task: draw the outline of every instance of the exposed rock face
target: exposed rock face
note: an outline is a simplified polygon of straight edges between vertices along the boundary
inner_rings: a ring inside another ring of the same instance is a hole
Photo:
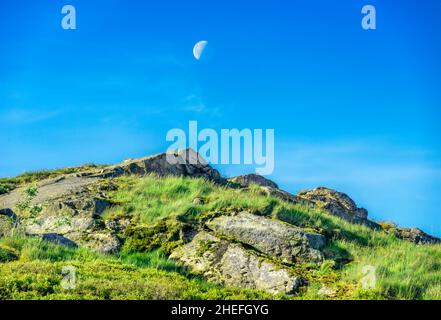
[[[119,251],[121,245],[119,239],[114,235],[108,232],[104,231],[99,231],[95,232],[88,232],[80,234],[75,234],[69,235],[72,239],[76,240],[76,242],[81,244],[81,245],[94,250],[102,253],[107,254],[115,253]]]
[[[92,229],[102,229],[101,222],[98,216],[111,205],[104,199],[99,197],[99,191],[86,188],[78,188],[70,194],[64,194],[56,198],[52,198],[50,202],[44,202],[42,212],[32,219],[22,219],[21,226],[28,235],[39,235],[52,234],[51,238],[55,240],[54,234],[61,236],[70,241],[78,243],[92,248],[98,251],[106,253],[114,250],[116,238],[110,235],[105,236],[110,242],[109,246],[113,248],[109,250],[106,245],[102,245],[102,240],[96,241],[94,237],[88,236]]]
[[[311,202],[316,206],[325,210],[334,215],[342,218],[350,222],[364,224],[373,228],[380,228],[377,224],[367,219],[368,213],[366,209],[358,208],[353,200],[345,194],[334,190],[323,187],[319,187],[315,189],[298,193],[298,196]]]
[[[253,247],[259,251],[267,255],[278,259],[286,263],[305,262],[319,262],[323,260],[323,255],[319,250],[325,246],[325,237],[321,235],[307,232],[299,228],[284,223],[280,221],[254,215],[246,212],[243,212],[235,216],[221,216],[207,223],[207,226],[216,233],[227,237]]]
[[[272,181],[260,175],[254,174],[248,174],[228,179],[228,180],[232,182],[240,184],[243,187],[247,187],[251,185],[251,184],[255,184],[259,185],[263,187],[268,187],[278,189],[278,185]]]
[[[131,175],[143,175],[151,173],[155,173],[161,176],[169,175],[195,177],[200,177],[219,183],[225,183],[218,171],[209,166],[201,156],[190,148],[174,153],[165,153],[139,159],[132,159],[115,166],[109,166],[97,171],[78,173],[67,175],[41,181],[38,185],[38,194],[29,202],[31,206],[39,205],[43,210],[34,216],[20,219],[20,228],[28,235],[42,236],[50,234],[48,240],[58,240],[62,242],[70,241],[106,253],[118,251],[120,245],[119,240],[114,234],[126,228],[130,221],[111,221],[104,225],[99,216],[111,205],[106,200],[105,192],[101,192],[97,187],[102,179],[108,179],[126,174]],[[17,189],[5,195],[0,195],[0,237],[9,234],[11,229],[11,221],[17,218],[13,211],[23,197],[22,189]],[[62,236],[67,241],[61,241]]]
[[[46,233],[48,234],[44,234],[42,238],[45,241],[52,242],[60,245],[73,248],[77,247],[77,244],[71,240],[68,239],[61,235],[54,233]]]
[[[279,293],[294,294],[302,283],[301,279],[290,274],[289,270],[275,265],[247,251],[237,244],[224,240],[218,238],[205,232],[201,232],[195,236],[191,242],[177,249],[171,254],[170,258],[179,261],[194,271],[202,275],[211,280],[230,286],[254,289],[259,289],[278,294]]]
[[[310,233],[298,228],[274,219],[254,215],[246,212],[242,212],[235,215],[218,217],[205,223],[212,233],[205,231],[200,232],[188,243],[174,250],[170,257],[210,279],[226,285],[265,290],[272,293],[295,293],[304,282],[301,278],[295,276],[287,265],[302,262],[320,262],[324,259],[321,250],[325,245],[325,238],[321,235]],[[276,263],[277,259],[286,266]]]
[[[155,173],[161,176],[172,175],[177,176],[196,177],[200,177],[223,184],[225,181],[220,175],[218,171],[210,166],[197,152],[190,148],[191,149],[182,150],[175,153],[164,153],[139,159],[130,159],[119,165],[106,168],[99,176],[102,177],[115,177],[126,174],[143,175],[151,173]]]
[[[38,184],[38,193],[30,202],[30,206],[40,206],[42,211],[29,217],[21,215],[19,220],[13,211],[23,196],[22,190],[18,189],[0,197],[0,236],[8,235],[1,231],[6,220],[13,221],[20,230],[31,236],[40,236],[46,240],[69,246],[83,245],[104,253],[115,252],[119,247],[119,241],[111,232],[106,230],[100,219],[100,214],[111,205],[105,199],[105,193],[100,190],[99,179],[91,177],[79,177],[74,174],[53,179],[45,180]],[[93,235],[97,230],[101,230],[99,235]]]
[[[353,217],[353,216],[362,219],[367,219],[367,210],[357,207],[354,201],[345,194],[334,190],[322,187],[320,187],[309,191],[300,192],[298,195],[299,196],[320,205],[320,206],[329,211],[333,214],[339,216],[345,216],[347,215]]]
[[[91,229],[96,226],[97,221],[96,216],[101,214],[107,208],[111,205],[103,199],[98,198],[96,194],[85,189],[81,189],[70,195],[64,195],[56,199],[52,199],[44,208],[42,212],[36,217],[32,219],[22,221],[22,225],[28,234],[58,233],[64,235],[72,232],[76,232],[84,230]]]
[[[70,175],[54,179],[45,180],[38,183],[38,193],[32,200],[30,204],[33,205],[40,204],[45,202],[50,204],[53,201],[64,196],[69,196],[76,192],[85,188],[97,182],[98,178],[84,177],[78,177],[74,175]],[[0,195],[0,210],[5,211],[13,212],[14,208],[23,196],[23,189],[16,189],[7,194]]]
[[[401,239],[406,240],[413,242],[417,244],[439,244],[441,243],[441,239],[436,237],[431,236],[427,234],[421,230],[416,228],[397,228],[395,229],[394,229],[396,236]]]

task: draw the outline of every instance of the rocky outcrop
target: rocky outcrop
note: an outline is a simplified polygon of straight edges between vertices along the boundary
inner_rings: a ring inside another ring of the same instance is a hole
[[[310,262],[319,263],[324,259],[321,250],[325,245],[325,238],[321,235],[308,232],[278,220],[251,214],[247,212],[241,212],[236,214],[225,216],[220,216],[206,222],[205,226],[211,231],[202,231],[196,234],[189,243],[175,249],[170,257],[192,270],[211,280],[227,285],[264,290],[273,293],[293,294],[305,283],[305,279],[295,276],[291,268],[296,264]]]
[[[73,174],[68,174],[38,182],[38,193],[29,201],[28,206],[38,208],[38,214],[25,214],[20,220],[20,229],[29,235],[42,237],[62,243],[72,242],[105,253],[116,252],[120,246],[118,238],[114,235],[127,227],[129,221],[116,220],[104,223],[100,218],[101,213],[112,205],[107,201],[105,190],[101,190],[102,181],[111,181],[112,178],[124,175],[143,175],[153,173],[163,176],[170,175],[192,177],[201,177],[217,183],[225,183],[218,171],[209,166],[201,156],[190,148],[174,153],[164,153],[139,159],[130,159],[118,165],[104,167],[98,172],[95,168],[89,172],[77,172]],[[17,217],[13,211],[23,198],[23,189],[17,189],[5,195],[0,195],[0,236],[10,235],[11,225]],[[109,182],[110,189],[113,185]]]
[[[320,265],[326,252],[327,258],[337,260],[335,256],[329,254],[330,247],[325,248],[325,236],[310,232],[288,223],[302,223],[283,215],[282,210],[273,218],[244,211],[235,207],[204,212],[210,205],[211,198],[197,193],[185,205],[191,206],[189,213],[178,214],[174,217],[166,217],[153,225],[139,223],[134,215],[116,215],[104,220],[102,214],[113,205],[107,194],[117,188],[114,178],[124,175],[134,175],[141,176],[152,173],[162,177],[167,175],[202,178],[229,187],[240,188],[232,192],[248,193],[252,184],[260,186],[258,193],[273,196],[290,203],[317,208],[351,222],[362,224],[377,229],[378,225],[368,219],[368,211],[358,207],[350,197],[343,193],[323,187],[293,195],[278,188],[277,184],[261,176],[253,174],[236,177],[226,181],[193,150],[189,149],[174,153],[165,153],[139,159],[129,159],[118,165],[94,168],[90,171],[77,172],[38,182],[38,193],[27,199],[25,211],[21,209],[24,189],[17,189],[0,196],[0,237],[8,236],[14,230],[41,238],[46,241],[69,247],[83,246],[104,253],[115,253],[119,251],[123,241],[136,251],[151,251],[159,248],[173,259],[209,279],[226,285],[264,290],[273,293],[295,294],[307,281],[297,275],[311,276],[301,271],[305,262],[311,267]],[[393,228],[397,237],[421,244],[441,243],[440,239],[428,235],[418,229]],[[322,230],[317,228],[317,232],[325,234],[328,239],[353,239],[355,234],[339,236],[339,229]],[[336,295],[333,289],[323,287],[318,294],[326,296]],[[16,258],[10,249],[1,249],[5,260]],[[187,218],[193,214],[203,212],[201,219]],[[254,213],[262,214],[272,212],[272,203],[267,211]],[[269,201],[278,205],[278,201]]]
[[[139,159],[129,159],[118,165],[106,168],[97,176],[106,178],[120,176],[125,174],[134,175],[143,175],[153,173],[163,176],[171,175],[175,176],[194,177],[204,178],[208,180],[220,183],[224,183],[227,181],[222,178],[218,171],[210,166],[199,154],[191,148],[172,153],[164,153]]]
[[[218,234],[250,246],[264,254],[280,260],[285,263],[308,262],[319,262],[323,260],[323,255],[320,251],[325,245],[325,237],[321,235],[307,232],[302,229],[293,226],[280,221],[254,215],[246,212],[242,212],[234,216],[221,216],[205,224],[217,234]]]
[[[394,228],[393,230],[396,236],[401,239],[413,242],[417,244],[441,244],[441,239],[436,237],[431,236],[421,230],[417,228]]]
[[[228,179],[229,182],[236,183],[240,185],[242,187],[248,187],[252,184],[256,184],[263,187],[268,187],[278,189],[278,185],[274,182],[260,175],[254,174],[246,174],[248,175],[243,175],[235,177]]]
[[[99,198],[97,194],[85,189],[81,189],[70,195],[62,196],[56,199],[52,199],[49,203],[43,205],[41,213],[32,219],[23,220],[21,224],[28,234],[34,235],[48,233],[55,233],[64,235],[75,232],[91,229],[97,226],[98,220],[96,219],[105,209],[110,207],[110,203],[103,199]]]
[[[363,224],[376,229],[380,229],[379,225],[367,219],[368,213],[366,209],[357,207],[355,203],[350,197],[345,194],[329,188],[319,187],[315,189],[298,193],[298,197],[311,202],[317,207],[327,211],[331,214],[339,217],[353,223]]]
[[[281,267],[249,252],[239,245],[226,240],[222,240],[206,232],[200,232],[195,236],[191,242],[177,249],[171,254],[170,258],[178,261],[189,267],[192,271],[202,275],[208,279],[229,286],[263,290],[277,294],[283,293],[290,294],[296,293],[303,282],[301,278],[295,276],[286,268]]]
[[[75,174],[42,181],[38,184],[38,192],[29,202],[26,209],[17,209],[24,196],[23,190],[18,189],[0,197],[0,236],[10,235],[11,222],[19,232],[23,232],[28,235],[41,237],[45,240],[68,246],[82,245],[104,253],[116,252],[120,246],[118,238],[105,228],[99,216],[112,205],[106,200],[106,195],[103,190],[109,183],[101,183],[99,179],[87,177],[77,177]],[[31,208],[38,208],[37,212],[32,212]],[[13,209],[18,210],[19,214],[14,213]],[[9,229],[8,233],[1,231]]]

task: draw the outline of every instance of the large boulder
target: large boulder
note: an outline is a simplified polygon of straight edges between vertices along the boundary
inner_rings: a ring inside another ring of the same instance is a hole
[[[277,265],[253,254],[242,247],[238,244],[223,240],[206,232],[202,231],[196,235],[190,243],[176,249],[172,253],[170,258],[176,260],[192,270],[194,272],[202,275],[208,279],[229,286],[264,290],[271,293],[278,294],[292,294],[298,291],[303,282],[301,278],[295,276],[286,268]]]
[[[218,234],[250,246],[267,255],[278,259],[285,263],[308,262],[319,262],[323,260],[323,255],[320,251],[325,245],[325,237],[321,235],[307,232],[302,229],[277,220],[254,215],[246,212],[242,212],[234,216],[221,216],[211,221],[206,223],[209,228]]]
[[[189,147],[188,149],[182,150],[176,152],[164,153],[159,154],[138,159],[129,159],[118,165],[105,168],[98,176],[101,177],[115,177],[126,174],[133,175],[143,175],[153,173],[163,176],[171,175],[174,176],[197,177],[220,183],[225,183],[225,180],[221,176],[218,171],[210,166],[202,156]]]
[[[100,221],[96,218],[112,205],[103,198],[102,195],[92,188],[79,188],[71,191],[71,194],[64,194],[56,198],[54,197],[49,201],[45,201],[40,204],[42,207],[41,212],[31,219],[22,219],[21,223],[27,234],[34,235],[41,235],[47,233],[54,233],[64,235],[74,232],[84,231],[99,227]]]
[[[366,209],[362,208],[358,208],[356,204],[349,196],[344,193],[339,192],[335,190],[323,187],[319,187],[312,190],[299,192],[297,196],[308,201],[312,202],[315,206],[325,210],[331,214],[339,217],[353,223],[363,224],[373,228],[380,229],[379,225],[367,219],[368,213]]]

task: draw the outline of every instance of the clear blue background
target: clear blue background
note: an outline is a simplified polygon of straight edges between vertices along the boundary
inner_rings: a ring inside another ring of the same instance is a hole
[[[188,120],[199,120],[199,127],[222,128],[274,128],[276,133],[276,168],[271,178],[291,192],[322,185],[344,191],[369,210],[371,218],[392,220],[403,226],[416,226],[436,235],[441,236],[441,147],[440,143],[441,95],[441,1],[350,0],[334,1],[150,1],[28,0],[2,1],[0,7],[0,176],[11,176],[29,170],[78,165],[85,162],[110,163],[163,151],[168,147],[164,134],[171,128],[187,128]],[[361,28],[361,7],[371,3],[377,8],[377,31],[366,31]],[[73,4],[77,10],[77,31],[67,31],[60,27],[62,5]],[[202,39],[210,41],[201,59],[197,62],[192,55],[193,44]],[[243,173],[253,168],[217,166],[224,175]]]

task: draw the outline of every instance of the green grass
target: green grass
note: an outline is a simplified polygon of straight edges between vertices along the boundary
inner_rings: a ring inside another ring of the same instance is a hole
[[[266,214],[273,204],[260,194],[257,188],[251,189],[255,192],[245,193],[241,191],[219,186],[202,179],[193,179],[177,177],[160,178],[152,174],[143,178],[123,177],[118,179],[119,190],[112,195],[112,202],[121,205],[110,209],[104,216],[108,218],[128,216],[134,217],[141,223],[151,223],[170,216],[184,216],[188,220],[199,221],[203,213],[219,211],[223,213],[237,209],[248,210],[255,213]],[[205,203],[201,205],[193,205],[193,198],[202,198]]]
[[[316,209],[287,203],[275,197],[264,194],[259,187],[253,186],[247,191],[223,187],[203,180],[175,177],[160,178],[153,175],[144,177],[121,177],[113,180],[120,188],[110,193],[111,200],[115,205],[103,214],[103,219],[132,219],[127,232],[119,234],[125,241],[122,251],[117,255],[103,256],[84,249],[68,249],[30,238],[0,238],[0,255],[6,256],[0,264],[0,298],[15,299],[265,299],[280,298],[257,291],[227,288],[208,282],[169,260],[166,255],[176,246],[182,244],[182,235],[186,228],[199,228],[206,219],[217,215],[246,210],[256,214],[269,216],[326,235],[328,243],[324,251],[327,259],[322,266],[298,265],[294,267],[296,272],[310,279],[310,285],[301,291],[294,299],[323,299],[319,292],[323,285],[335,291],[334,299],[441,299],[441,245],[418,245],[398,239],[382,231],[374,231],[364,226],[355,225]],[[75,290],[65,291],[60,284],[62,266],[73,265],[78,271],[78,285]],[[375,270],[376,283],[372,289],[362,289],[363,269],[367,266]],[[203,204],[193,204],[194,198],[202,198]]]
[[[146,225],[150,227],[165,218],[176,217],[183,221],[198,224],[204,217],[212,215],[217,212],[226,213],[239,210],[248,210],[256,214],[271,216],[292,224],[323,233],[329,238],[326,250],[327,258],[336,260],[336,265],[326,271],[310,270],[304,275],[320,280],[336,290],[339,298],[412,299],[441,299],[441,245],[418,245],[398,239],[381,231],[375,231],[361,225],[356,225],[316,209],[287,203],[275,197],[262,194],[261,189],[254,185],[248,192],[219,186],[203,180],[174,177],[160,178],[153,175],[141,179],[132,177],[119,178],[120,189],[112,195],[112,199],[119,205],[105,213],[105,218],[112,218],[122,216],[131,217],[140,225]],[[376,288],[367,290],[362,288],[361,281],[365,276],[362,271],[364,266],[373,266],[376,271]],[[316,297],[317,286],[311,285],[309,291],[304,293],[304,297]],[[203,205],[193,205],[193,200],[196,196],[205,200]]]
[[[16,237],[0,239],[0,246],[18,252],[18,260],[0,263],[0,299],[270,299],[281,298],[255,290],[247,290],[235,288],[226,288],[206,281],[189,273],[169,260],[162,254],[158,252],[144,253],[125,253],[113,256],[106,256],[97,254],[85,249],[75,249],[62,247],[33,238]],[[75,287],[65,289],[63,285],[63,267],[68,267],[74,270],[76,276]]]

